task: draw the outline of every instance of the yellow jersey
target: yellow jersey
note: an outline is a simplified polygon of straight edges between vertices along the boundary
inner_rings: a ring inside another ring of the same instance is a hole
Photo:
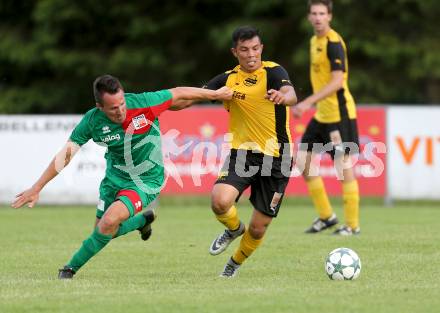
[[[331,79],[331,72],[339,70],[344,72],[343,86],[338,91],[322,100],[317,103],[317,110],[314,117],[318,122],[325,123],[331,123],[338,122],[345,118],[356,119],[356,109],[354,100],[348,88],[348,66],[346,45],[338,33],[331,29],[325,36],[319,37],[315,35],[311,38],[310,45],[310,74],[312,86],[315,93],[322,89],[325,85],[329,83]]]
[[[214,90],[224,86],[230,87],[234,91],[232,100],[224,102],[224,107],[230,112],[229,131],[232,135],[232,149],[254,150],[270,156],[278,157],[282,155],[286,143],[292,143],[289,125],[290,107],[283,105],[277,105],[265,98],[268,90],[273,89],[278,90],[285,85],[292,85],[287,72],[284,68],[273,62],[263,61],[261,67],[252,73],[248,73],[241,70],[239,65],[233,69],[217,76],[208,82],[206,87]]]

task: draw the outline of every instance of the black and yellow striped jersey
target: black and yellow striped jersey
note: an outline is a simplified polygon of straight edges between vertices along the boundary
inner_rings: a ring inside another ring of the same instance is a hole
[[[348,66],[346,46],[343,40],[337,32],[332,29],[323,37],[312,36],[310,43],[310,75],[314,94],[331,81],[331,71],[343,70],[344,74],[343,86],[335,93],[318,102],[317,105],[317,111],[315,115],[315,119],[323,123],[331,123],[338,122],[345,118],[356,119],[356,109],[354,100],[348,88]]]
[[[279,90],[282,86],[291,84],[288,74],[284,68],[274,62],[262,61],[262,67],[252,73],[248,73],[241,70],[238,64],[234,69],[221,74],[209,81],[206,87],[210,89],[217,89],[223,86],[229,86],[234,92],[232,100],[224,102],[224,107],[230,112],[229,131],[233,135],[232,144],[232,149],[256,150],[267,155],[277,157],[281,155],[284,150],[284,145],[291,142],[291,136],[289,126],[290,107],[283,105],[277,105],[265,98],[268,90],[272,89]]]

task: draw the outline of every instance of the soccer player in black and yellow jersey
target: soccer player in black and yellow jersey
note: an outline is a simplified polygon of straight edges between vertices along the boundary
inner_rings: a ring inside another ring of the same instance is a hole
[[[304,159],[304,170],[303,174],[315,207],[320,215],[306,231],[308,233],[316,233],[336,225],[338,221],[330,203],[321,177],[313,174],[314,169],[310,166],[315,154],[324,151],[330,153],[337,169],[338,177],[342,182],[345,224],[337,229],[333,234],[346,235],[359,234],[359,191],[358,184],[353,172],[350,154],[359,152],[359,145],[355,104],[348,88],[348,67],[346,46],[339,34],[330,27],[332,16],[332,0],[309,0],[309,10],[308,19],[313,27],[315,34],[310,41],[310,52],[311,62],[310,71],[313,94],[297,104],[293,110],[295,116],[299,117],[316,102],[317,111],[307,127],[301,141],[307,148],[305,152],[300,149],[298,159]]]
[[[261,60],[263,45],[257,29],[247,26],[242,26],[233,31],[231,52],[237,59],[239,64],[233,69],[215,77],[207,84],[206,88],[215,89],[224,86],[230,87],[234,92],[232,100],[223,102],[230,115],[229,131],[232,135],[231,151],[212,190],[212,209],[218,221],[228,228],[214,240],[210,248],[210,253],[215,256],[224,251],[233,240],[242,235],[240,245],[229,260],[220,276],[233,278],[239,267],[255,250],[262,242],[266,230],[273,218],[277,216],[289,177],[292,163],[291,149],[291,137],[289,127],[290,106],[296,103],[296,94],[285,69],[276,63]],[[248,228],[239,218],[235,203],[247,187],[251,187],[250,200],[254,208]]]

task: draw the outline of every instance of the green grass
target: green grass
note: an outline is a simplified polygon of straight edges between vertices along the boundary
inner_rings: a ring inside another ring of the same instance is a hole
[[[143,243],[136,232],[114,241],[89,262],[71,281],[59,281],[56,277],[58,268],[62,266],[92,230],[95,211],[92,207],[40,207],[17,210],[0,208],[0,312],[73,312],[78,313],[95,312],[252,312],[333,312],[438,312],[440,307],[440,245],[440,209],[437,203],[399,203],[392,207],[383,207],[380,201],[366,202],[362,208],[362,233],[359,237],[344,238],[331,236],[327,233],[315,235],[303,235],[303,230],[309,225],[315,214],[308,201],[292,199],[285,201],[278,218],[273,221],[263,244],[241,268],[238,276],[233,279],[222,279],[217,276],[239,241],[235,242],[226,253],[215,257],[208,255],[208,247],[212,240],[222,229],[211,213],[206,200],[186,198],[164,198],[158,211],[159,219],[154,223],[152,239]],[[324,271],[324,260],[328,252],[340,246],[350,247],[360,255],[363,267],[361,275],[357,281],[330,281]],[[239,204],[239,213],[246,222],[252,212],[246,200]],[[342,217],[341,209],[336,212]]]

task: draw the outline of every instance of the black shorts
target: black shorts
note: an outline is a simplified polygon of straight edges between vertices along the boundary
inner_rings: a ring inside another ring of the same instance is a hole
[[[226,160],[220,173],[216,183],[225,183],[233,186],[239,191],[239,195],[236,200],[237,202],[244,190],[251,186],[251,191],[250,200],[255,209],[264,214],[271,217],[276,217],[278,213],[290,175],[292,166],[292,158],[289,154],[282,158],[272,157],[259,153],[253,153],[253,151],[232,149],[230,154]]]
[[[307,149],[307,151],[317,153],[328,152],[334,160],[335,152],[335,147],[331,144],[330,134],[332,131],[339,130],[342,140],[342,148],[345,154],[355,154],[359,153],[359,140],[357,124],[357,119],[343,119],[342,121],[334,123],[323,123],[319,122],[314,118],[312,118],[307,127],[305,132],[302,137],[299,149],[303,150]]]

